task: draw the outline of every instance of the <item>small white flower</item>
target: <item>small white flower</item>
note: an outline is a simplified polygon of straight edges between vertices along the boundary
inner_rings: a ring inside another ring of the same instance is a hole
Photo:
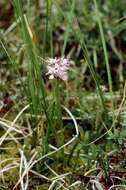
[[[47,63],[48,63],[47,70],[48,70],[47,75],[49,75],[49,79],[51,79],[58,78],[63,80],[66,81],[68,77],[67,75],[67,71],[68,71],[70,66],[69,64],[69,60],[63,57],[61,58],[54,58],[54,59],[52,58],[48,58]]]

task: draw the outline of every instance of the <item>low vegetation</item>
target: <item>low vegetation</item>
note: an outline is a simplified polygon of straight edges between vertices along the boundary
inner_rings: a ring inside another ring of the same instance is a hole
[[[15,190],[83,190],[121,190],[126,189],[126,114],[125,106],[126,90],[126,84],[125,80],[126,74],[126,51],[125,47],[126,39],[125,33],[126,23],[126,1],[108,0],[109,1],[93,0],[58,0],[34,1],[14,0],[10,1],[0,0],[0,75],[1,79],[0,86],[0,189]]]

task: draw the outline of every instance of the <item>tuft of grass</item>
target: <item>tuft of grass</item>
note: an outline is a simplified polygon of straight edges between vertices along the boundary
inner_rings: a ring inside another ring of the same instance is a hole
[[[24,44],[27,57],[28,64],[28,68],[27,87],[27,97],[31,108],[32,114],[37,116],[39,113],[43,113],[43,110],[45,114],[48,122],[48,126],[46,138],[44,146],[45,146],[45,152],[47,152],[49,147],[48,146],[49,138],[49,134],[51,130],[52,126],[51,120],[48,111],[48,101],[44,85],[43,77],[42,79],[41,74],[42,73],[40,63],[39,64],[38,52],[35,45],[33,39],[33,35],[30,26],[28,22],[27,16],[23,14],[22,4],[20,0],[15,0],[13,1],[15,13],[16,15],[17,21],[20,20],[20,23],[18,23],[19,31],[21,31],[21,36]],[[32,122],[35,124],[36,122],[37,121]],[[33,142],[35,141],[33,136]]]
[[[66,16],[63,11],[62,11],[60,7],[57,7],[61,10],[60,11],[64,17],[66,19],[70,29],[71,27],[73,31],[73,34],[75,38],[80,45],[80,46],[82,49],[85,62],[85,64],[87,64],[90,70],[92,76],[94,80],[96,85],[96,89],[101,101],[102,107],[101,105],[101,109],[104,108],[102,109],[106,112],[105,113],[107,112],[104,100],[103,94],[101,90],[99,82],[96,71],[95,70],[91,61],[87,47],[86,43],[85,42],[84,37],[82,35],[81,29],[80,29],[77,17],[75,14],[75,12],[71,17],[71,14],[66,17]],[[75,28],[74,30],[73,23],[72,24],[74,18],[74,21],[75,19],[77,26],[76,30]],[[71,7],[71,5],[69,1],[68,4],[69,8],[72,7],[72,8],[71,10],[73,10],[73,6],[74,5],[75,6],[73,2],[73,4]],[[74,17],[73,18],[72,20],[72,16]]]

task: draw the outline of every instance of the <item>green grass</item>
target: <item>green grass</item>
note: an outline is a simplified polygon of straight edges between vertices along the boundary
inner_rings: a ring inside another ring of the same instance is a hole
[[[103,46],[105,61],[107,73],[108,77],[109,89],[111,95],[112,105],[112,110],[114,113],[114,106],[113,97],[112,82],[111,73],[110,69],[108,56],[106,44],[104,35],[103,28],[100,16],[100,13],[98,9],[97,2],[98,1],[94,0],[95,7],[96,13],[96,18],[98,21],[99,29],[101,37],[102,44]]]
[[[0,42],[0,60],[2,63],[1,74],[2,82],[0,85],[1,94],[0,107],[1,111],[0,120],[0,143],[1,147],[0,164],[0,189],[14,189],[18,188],[22,190],[27,189],[33,190],[56,189],[68,189],[72,190],[83,189],[125,189],[126,180],[125,175],[126,170],[125,165],[125,145],[126,131],[125,126],[126,122],[125,109],[126,88],[125,81],[125,63],[126,59],[124,46],[125,42],[125,1],[119,2],[115,0],[107,1],[103,3],[95,0],[90,1],[86,0],[67,0],[63,1],[59,0],[54,1],[50,0],[44,1],[42,5],[38,1],[32,2],[28,0],[26,4],[22,0],[13,0],[12,2],[14,13],[11,23],[12,25],[5,29],[0,30],[1,35]],[[49,80],[46,74],[47,58],[63,57],[70,57],[71,67],[67,82],[57,79]],[[4,6],[9,4],[7,1]]]

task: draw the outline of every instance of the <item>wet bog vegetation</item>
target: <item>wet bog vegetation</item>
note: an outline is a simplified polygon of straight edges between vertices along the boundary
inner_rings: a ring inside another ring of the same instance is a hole
[[[126,31],[126,0],[110,0],[106,1],[100,0],[54,0],[14,0],[10,1],[0,0],[0,189],[15,190],[105,190],[126,190],[126,104],[125,100],[126,96]]]

